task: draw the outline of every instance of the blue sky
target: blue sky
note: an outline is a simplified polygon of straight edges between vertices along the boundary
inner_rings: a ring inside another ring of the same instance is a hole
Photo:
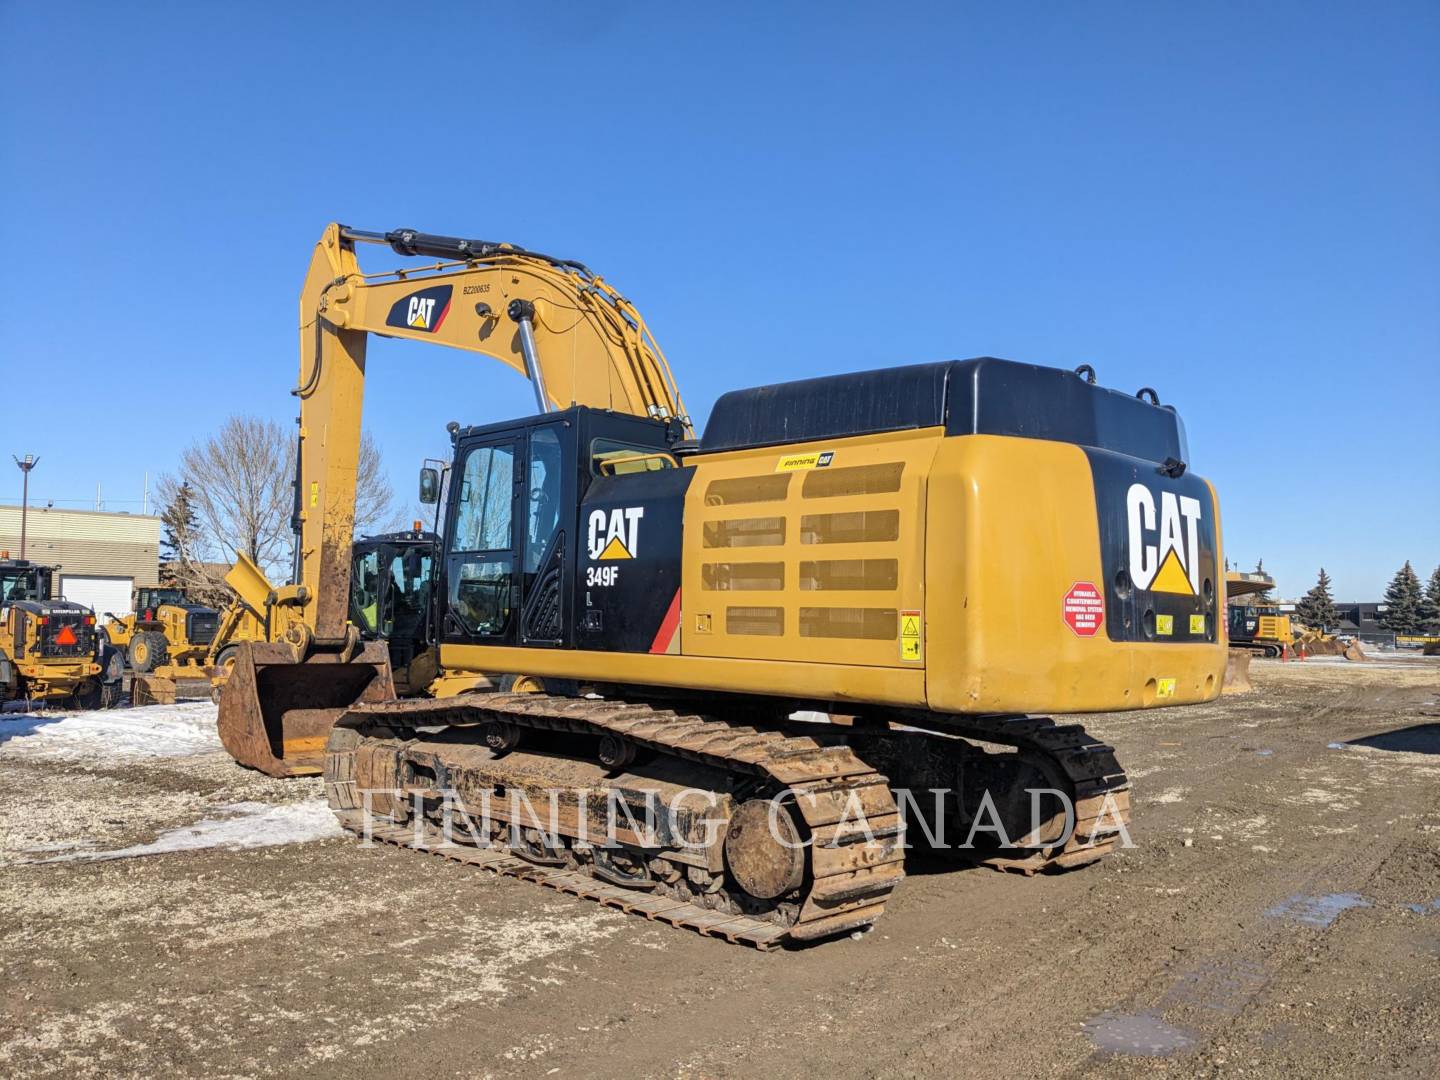
[[[1089,361],[1111,387],[1155,386],[1186,418],[1194,467],[1220,489],[1228,553],[1247,568],[1262,556],[1287,595],[1300,593],[1326,565],[1342,598],[1373,598],[1405,558],[1428,575],[1440,552],[1440,4],[721,4],[364,4],[0,4],[0,207],[7,251],[0,270],[0,359],[7,389],[0,453],[40,453],[31,496],[84,506],[101,483],[110,509],[139,509],[143,474],[170,470],[182,446],[234,411],[291,418],[297,295],[311,246],[329,219],[376,230],[405,227],[513,242],[586,261],[637,302],[667,352],[697,420],[724,389],[796,377],[985,353],[1063,367]],[[486,422],[533,411],[528,384],[502,366],[441,350],[373,342],[366,417],[407,497],[420,459],[445,449],[444,422]],[[0,501],[19,498],[18,470],[0,469]]]

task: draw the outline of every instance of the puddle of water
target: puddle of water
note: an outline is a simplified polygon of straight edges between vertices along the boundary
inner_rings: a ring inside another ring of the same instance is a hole
[[[1327,744],[1327,749],[1344,750],[1350,749],[1347,744],[1339,742],[1331,742]]]
[[[1319,896],[1293,895],[1264,912],[1267,917],[1281,918],[1307,925],[1323,928],[1330,926],[1343,911],[1353,908],[1373,906],[1370,901],[1355,893],[1333,893]]]
[[[1231,1016],[1237,1015],[1268,984],[1269,974],[1260,962],[1238,958],[1207,959],[1181,974],[1160,1002],[1162,1010],[1177,1006],[1192,1006]]]
[[[1264,749],[1256,751],[1257,756],[1266,757],[1274,755],[1274,751],[1270,749]]]
[[[1118,1014],[1105,1012],[1084,1023],[1084,1030],[1097,1048],[1110,1053],[1150,1057],[1166,1057],[1191,1049],[1196,1043],[1194,1036],[1184,1030],[1166,1023],[1155,1013]]]
[[[1423,915],[1435,914],[1440,911],[1440,897],[1425,903],[1407,905],[1410,911]]]

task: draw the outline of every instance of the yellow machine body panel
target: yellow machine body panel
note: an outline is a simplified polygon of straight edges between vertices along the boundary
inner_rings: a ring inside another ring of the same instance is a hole
[[[1214,606],[1202,614],[1214,641],[1112,641],[1103,622],[1094,635],[1078,634],[1065,619],[1065,599],[1077,584],[1105,582],[1094,480],[1084,450],[1074,445],[1042,440],[980,435],[947,440],[938,451],[929,482],[927,579],[929,583],[927,698],[932,709],[959,712],[1026,712],[1050,709],[1060,700],[1070,712],[1103,711],[1210,701],[1219,694],[1227,657]],[[1219,515],[1212,490],[1207,511]]]
[[[481,672],[522,671],[538,676],[907,706],[952,713],[1022,713],[1064,708],[1068,712],[1123,710],[1210,701],[1219,695],[1227,658],[1213,569],[1220,557],[1218,505],[1208,483],[1196,481],[1196,534],[1188,536],[1181,518],[1163,539],[1162,508],[1174,505],[1137,466],[1135,520],[1110,523],[1119,548],[1132,540],[1142,549],[1120,572],[1105,566],[1096,473],[1085,448],[1064,442],[992,435],[953,437],[935,428],[702,455],[685,462],[694,473],[685,497],[677,648],[662,652],[562,650],[456,645],[441,647],[444,668]],[[1131,588],[1132,605],[1106,597],[1109,580],[1136,568],[1153,573],[1153,592]],[[1198,540],[1211,535],[1204,574]]]
[[[925,607],[926,494],[928,474],[944,431],[914,431],[699,457],[685,503],[680,651],[683,655],[893,668],[923,666],[923,650],[912,647],[908,657],[902,644],[920,639],[920,632],[901,638],[901,618],[919,619]]]
[[[1259,623],[1256,635],[1257,640],[1278,642],[1287,645],[1293,645],[1295,640],[1289,615],[1261,615],[1259,619]]]

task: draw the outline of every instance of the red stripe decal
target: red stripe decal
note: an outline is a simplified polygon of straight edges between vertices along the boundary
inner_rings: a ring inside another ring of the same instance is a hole
[[[436,320],[434,326],[430,328],[430,332],[436,332],[440,328],[449,312],[451,305],[449,300]]]
[[[652,654],[668,652],[679,626],[680,614],[680,592],[678,588],[649,650]]]

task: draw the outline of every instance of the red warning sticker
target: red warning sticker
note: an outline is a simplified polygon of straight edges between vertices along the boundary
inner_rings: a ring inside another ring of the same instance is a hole
[[[1102,595],[1092,582],[1076,582],[1065,595],[1062,602],[1063,619],[1074,633],[1082,637],[1092,637],[1097,633],[1104,621],[1104,603]]]

